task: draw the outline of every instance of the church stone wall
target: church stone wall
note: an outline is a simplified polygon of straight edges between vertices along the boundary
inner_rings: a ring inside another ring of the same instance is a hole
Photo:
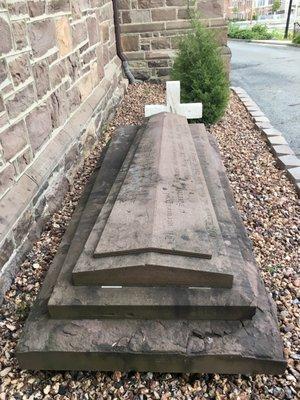
[[[112,0],[0,0],[0,297],[8,286],[20,260],[40,233],[46,218],[58,207],[84,155],[95,141],[108,117],[124,94],[126,86],[122,73],[121,63],[116,53]],[[173,57],[177,47],[177,36],[185,33],[190,29],[186,0],[118,0],[122,45],[135,77],[147,80],[164,79],[168,77]],[[196,6],[204,17],[203,22],[217,32],[220,44],[225,50],[227,28],[223,16],[223,0],[196,0]]]
[[[43,216],[52,212],[59,203],[85,153],[101,131],[102,126],[117,103],[121,99],[125,89],[120,62],[116,55],[112,2],[107,0],[0,0],[0,296],[7,287],[18,261],[39,234],[42,226]]]
[[[187,10],[187,0],[119,0],[119,14],[121,26],[122,45],[132,71],[136,78],[144,80],[156,80],[167,79],[169,75],[175,53],[178,46],[178,36],[183,35],[190,30],[190,23]],[[227,47],[227,23],[224,18],[224,0],[195,0],[194,4],[205,26],[209,27],[215,31],[219,43],[222,48],[225,60],[229,63],[230,53]],[[194,3],[190,0],[190,4]]]

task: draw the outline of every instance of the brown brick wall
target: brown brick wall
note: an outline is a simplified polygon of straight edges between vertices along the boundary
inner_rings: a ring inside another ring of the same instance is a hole
[[[75,164],[79,164],[86,147],[86,137],[91,144],[100,132],[106,119],[125,89],[120,62],[116,55],[112,8],[112,2],[108,0],[10,0],[0,2],[0,265],[0,287],[6,287],[8,277],[12,275],[15,255],[21,256],[28,243],[32,242],[32,232],[38,231],[39,221],[42,211],[52,209],[51,203],[58,195],[46,195],[56,189],[60,195],[76,171]]]
[[[121,31],[122,43],[125,54],[128,58],[131,69],[136,78],[144,80],[156,80],[167,79],[172,65],[172,60],[175,54],[178,43],[178,36],[183,35],[190,30],[190,23],[188,17],[186,0],[119,0],[119,16],[121,24]],[[195,5],[201,17],[203,15],[203,23],[216,31],[219,44],[224,47],[223,53],[225,58],[229,60],[229,54],[226,48],[227,38],[227,23],[224,18],[224,0],[197,0]]]

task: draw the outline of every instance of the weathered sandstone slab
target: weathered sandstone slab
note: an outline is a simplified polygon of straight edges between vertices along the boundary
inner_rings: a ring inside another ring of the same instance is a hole
[[[208,225],[213,225],[211,221],[213,210],[209,210],[210,200],[191,134],[186,119],[187,118],[167,114],[154,118],[149,121],[116,200],[94,252],[95,257],[123,254],[141,253],[150,251],[162,253],[192,256],[202,258],[211,258],[212,251],[208,233]]]
[[[276,323],[276,318],[271,304],[268,299],[252,320],[242,322],[236,321],[173,321],[101,320],[51,320],[47,311],[47,302],[63,261],[67,254],[70,242],[80,221],[80,215],[88,195],[88,189],[69,226],[62,244],[24,329],[23,335],[17,350],[17,356],[21,367],[29,369],[78,370],[131,370],[187,372],[236,373],[252,374],[257,373],[283,373],[285,366],[282,351],[282,347]]]
[[[64,370],[130,370],[170,372],[242,373],[246,374],[265,373],[281,374],[284,370],[285,364],[274,306],[257,272],[250,243],[234,203],[228,180],[214,141],[205,131],[203,126],[195,125],[190,130],[219,229],[226,256],[232,261],[230,268],[234,277],[232,288],[213,287],[129,287],[73,286],[72,281],[72,271],[93,229],[96,220],[106,205],[108,218],[145,132],[132,127],[122,130],[113,139],[102,161],[101,166],[89,183],[67,230],[57,255],[48,273],[42,289],[26,323],[17,351],[17,357],[22,368]],[[181,257],[177,255],[158,254],[163,257]],[[203,263],[211,260],[196,258]],[[94,259],[103,261],[109,257]]]
[[[184,117],[165,113],[154,117],[149,121],[129,167],[125,170],[119,184],[115,183],[89,237],[73,271],[73,281],[75,285],[103,285],[148,286],[165,285],[188,286],[232,287],[233,274],[215,213],[199,161],[189,127]]]
[[[137,370],[142,371],[211,373],[246,374],[266,373],[281,374],[285,368],[280,338],[273,314],[270,309],[263,312],[259,310],[253,319],[245,322],[235,321],[192,321],[178,320],[174,321],[108,320],[50,320],[41,306],[29,320],[18,348],[17,355],[21,368],[30,369],[63,370],[103,370],[107,371],[118,370],[124,371]]]
[[[135,282],[135,286],[139,284],[139,266],[132,275],[128,263],[128,257],[141,259],[140,255],[120,256],[114,258],[115,268],[111,268],[110,275],[102,282],[106,287],[95,285],[93,273],[84,279],[91,279],[87,285],[74,286],[72,280],[72,269],[84,248],[84,244],[103,205],[99,199],[105,199],[105,194],[99,185],[104,179],[99,176],[88,201],[82,214],[80,223],[48,304],[50,313],[53,318],[158,318],[164,319],[177,318],[181,316],[187,319],[213,319],[240,320],[251,318],[254,314],[258,296],[257,285],[257,271],[253,260],[245,255],[244,248],[249,243],[240,219],[233,223],[235,216],[233,212],[234,208],[231,203],[228,208],[218,170],[212,176],[208,186],[209,194],[213,199],[221,224],[221,233],[226,239],[226,255],[230,255],[230,267],[234,277],[233,285],[231,290],[224,290],[220,288],[211,288],[211,273],[206,275],[202,272],[203,285],[206,278],[206,288],[186,287],[113,287],[123,273],[122,279],[126,280],[128,275]],[[119,192],[118,182],[122,183],[127,167],[125,162],[112,189],[105,204],[111,203],[107,211],[108,216],[114,203],[113,198],[114,191]],[[186,270],[178,268],[172,276],[168,270],[164,280],[169,283],[171,279],[181,285],[184,281]],[[204,157],[203,171],[206,176],[211,174],[207,166],[211,167],[210,163],[217,164],[209,144],[207,161]],[[149,256],[163,258],[164,263],[171,266],[174,261],[178,264],[178,256],[155,254],[149,253]],[[156,265],[153,272],[152,282],[162,282],[162,276],[156,281],[156,276],[163,273]],[[196,268],[205,269],[205,264],[208,260],[197,259]],[[195,138],[201,133],[202,142],[207,137],[207,133],[196,128]],[[123,271],[117,267],[122,264],[124,257],[128,267]],[[99,266],[99,259],[86,258],[87,262],[93,262]],[[205,146],[205,143],[197,143],[198,151]],[[190,258],[182,257],[182,264],[186,263]],[[220,269],[224,258],[220,255],[219,260]],[[110,147],[108,156],[115,154]],[[131,152],[129,152],[128,163],[132,158]],[[139,141],[140,131],[134,143]],[[110,258],[106,257],[100,261],[104,262]],[[106,167],[104,162],[102,168]]]

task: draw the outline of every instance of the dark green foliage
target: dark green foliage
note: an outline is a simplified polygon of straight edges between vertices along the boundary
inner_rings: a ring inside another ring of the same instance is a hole
[[[229,27],[228,35],[230,38],[243,39],[249,40],[253,39],[258,40],[268,40],[273,38],[273,36],[272,32],[269,32],[266,26],[261,24],[257,24],[252,26],[253,27],[241,28],[235,24],[230,24]]]
[[[272,35],[268,30],[266,26],[267,25],[255,24],[252,28],[252,32],[253,32],[255,36],[269,38],[267,37],[272,38]]]
[[[274,0],[273,3],[272,7],[272,11],[275,13],[276,12],[280,9],[281,5],[281,0]]]
[[[295,44],[299,44],[300,46],[300,33],[297,33],[293,39],[293,43]]]
[[[193,28],[192,32],[182,38],[179,44],[179,50],[174,62],[174,65],[171,74],[172,80],[180,80],[181,84],[181,98],[183,102],[203,102],[203,116],[202,121],[207,124],[211,124],[219,120],[223,115],[229,99],[229,83],[226,70],[224,64],[218,45],[212,32],[202,26],[200,21],[192,20]]]

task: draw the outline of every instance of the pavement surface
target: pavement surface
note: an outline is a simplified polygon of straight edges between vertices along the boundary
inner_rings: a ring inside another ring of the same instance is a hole
[[[236,41],[230,41],[229,46],[232,52],[231,82],[232,86],[238,86],[244,88],[270,120],[272,125],[282,132],[291,147],[298,156],[300,156],[300,47],[270,45]]]

